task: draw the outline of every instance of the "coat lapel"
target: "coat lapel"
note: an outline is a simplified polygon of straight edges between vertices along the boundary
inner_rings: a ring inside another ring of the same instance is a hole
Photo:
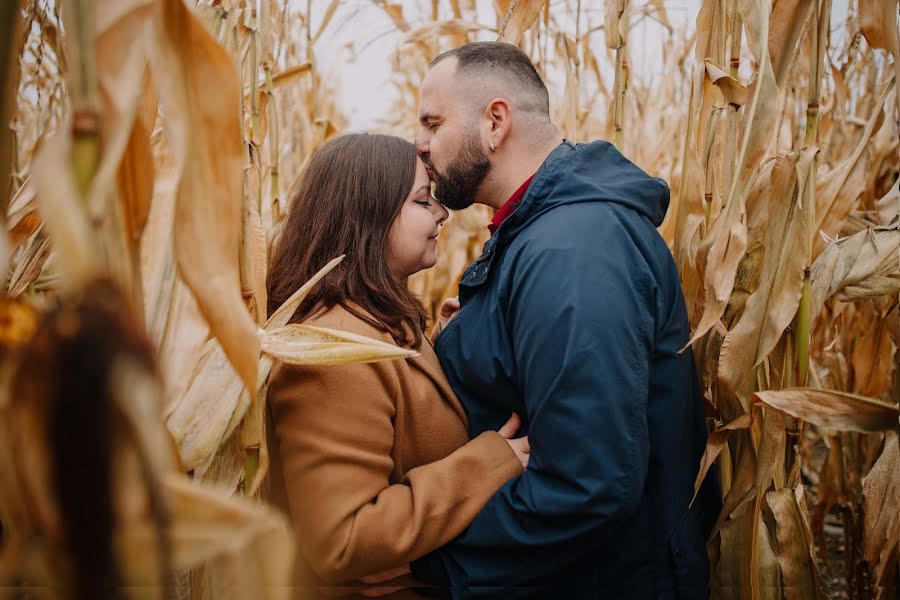
[[[461,403],[455,395],[440,366],[439,360],[430,341],[427,337],[423,336],[423,341],[419,350],[419,355],[406,359],[410,365],[425,374],[435,385],[444,399],[449,403],[460,418],[464,425],[468,428],[468,417]]]

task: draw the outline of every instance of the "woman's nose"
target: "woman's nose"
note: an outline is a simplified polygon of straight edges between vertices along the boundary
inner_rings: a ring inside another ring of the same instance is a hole
[[[438,218],[437,222],[440,226],[446,221],[449,216],[449,212],[443,205],[438,202],[437,204],[438,208],[437,214]]]

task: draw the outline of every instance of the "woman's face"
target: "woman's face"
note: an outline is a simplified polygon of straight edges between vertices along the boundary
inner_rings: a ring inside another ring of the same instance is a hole
[[[436,245],[440,225],[448,216],[448,210],[431,196],[431,186],[424,164],[417,157],[416,162],[416,174],[414,184],[390,230],[389,237],[388,265],[392,272],[400,278],[405,278],[421,270],[434,266],[437,260]]]

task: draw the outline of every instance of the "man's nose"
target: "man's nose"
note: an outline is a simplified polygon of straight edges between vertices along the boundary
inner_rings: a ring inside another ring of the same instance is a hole
[[[419,155],[427,155],[429,152],[429,148],[427,139],[423,136],[418,136],[415,141],[416,150]]]

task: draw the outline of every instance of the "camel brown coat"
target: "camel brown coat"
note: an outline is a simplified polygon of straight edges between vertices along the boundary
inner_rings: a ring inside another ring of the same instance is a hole
[[[465,529],[490,497],[508,480],[524,472],[514,452],[499,434],[491,430],[469,442],[466,414],[447,382],[430,342],[424,338],[419,356],[375,363],[332,366],[281,365],[274,371],[269,390],[268,446],[271,458],[269,491],[272,502],[288,513],[294,525],[299,552],[294,585],[311,591],[323,585],[341,584],[412,561],[452,540]],[[393,343],[391,337],[338,306],[304,322],[313,325],[342,330]]]

